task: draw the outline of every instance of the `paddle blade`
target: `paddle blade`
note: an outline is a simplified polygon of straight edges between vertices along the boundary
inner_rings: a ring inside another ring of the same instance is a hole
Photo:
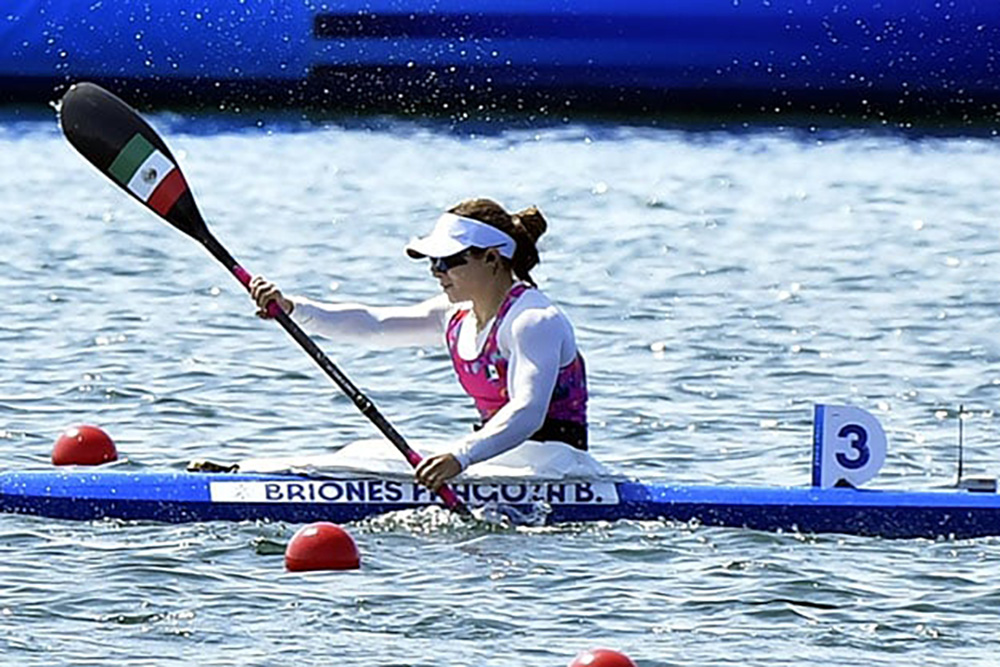
[[[60,124],[68,142],[101,172],[155,213],[181,231],[204,243],[211,236],[176,160],[162,139],[138,113],[119,98],[96,84],[85,82],[73,85],[63,97],[59,106]]]

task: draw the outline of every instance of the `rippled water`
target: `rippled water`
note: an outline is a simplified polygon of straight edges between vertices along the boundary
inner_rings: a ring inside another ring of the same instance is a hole
[[[381,119],[341,120],[153,115],[179,157],[214,232],[247,268],[315,297],[385,304],[422,299],[436,291],[425,265],[402,256],[405,240],[427,229],[441,209],[467,196],[492,195],[512,207],[537,203],[551,220],[537,279],[574,319],[591,374],[594,454],[640,478],[702,483],[807,484],[812,403],[849,402],[877,413],[890,434],[890,453],[877,485],[898,488],[940,487],[954,480],[957,405],[968,409],[966,459],[973,472],[995,472],[1000,305],[997,287],[1000,152],[991,136],[935,136],[870,129],[641,127],[606,123],[463,127]],[[625,651],[641,665],[995,664],[1000,544],[995,538],[961,542],[779,535],[651,522],[512,529],[465,526],[431,510],[351,525],[363,554],[364,568],[348,575],[284,573],[280,549],[298,526],[81,524],[5,515],[0,533],[0,653],[10,665],[156,664],[565,665],[580,649],[603,644]],[[374,431],[277,326],[257,320],[240,287],[198,246],[132,203],[71,151],[49,115],[8,111],[0,120],[0,287],[0,447],[8,468],[45,467],[53,440],[66,424],[97,422],[112,434],[133,467],[181,468],[188,459],[320,453]],[[324,348],[405,434],[416,440],[464,433],[472,414],[440,349],[376,351],[327,340]]]

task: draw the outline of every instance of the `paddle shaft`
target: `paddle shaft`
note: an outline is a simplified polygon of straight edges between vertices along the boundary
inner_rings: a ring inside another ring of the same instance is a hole
[[[420,454],[410,447],[403,437],[382,414],[371,400],[357,388],[349,378],[343,373],[302,329],[273,301],[268,306],[268,312],[352,401],[355,405],[397,449],[415,469],[423,460]],[[212,235],[206,229],[201,234],[199,240],[213,256],[225,266],[249,292],[252,277]],[[437,492],[448,508],[463,514],[468,514],[468,510],[452,489],[445,484]]]
[[[209,231],[175,158],[159,134],[131,107],[113,94],[93,83],[81,82],[72,86],[63,97],[59,106],[60,123],[66,137],[75,148],[102,173],[168,223],[199,242],[249,290],[251,277]],[[423,460],[376,408],[327,357],[318,346],[273,302],[267,310],[415,468]],[[448,507],[467,515],[468,511],[449,486],[443,486],[437,491]]]

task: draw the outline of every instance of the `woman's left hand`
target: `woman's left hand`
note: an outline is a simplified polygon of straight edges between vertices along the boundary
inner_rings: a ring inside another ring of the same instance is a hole
[[[435,492],[449,480],[462,471],[461,465],[453,454],[442,454],[424,459],[417,467],[415,471],[416,481]]]

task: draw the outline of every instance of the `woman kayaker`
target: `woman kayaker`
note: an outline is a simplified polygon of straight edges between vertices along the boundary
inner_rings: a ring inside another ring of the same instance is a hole
[[[492,199],[466,199],[440,216],[430,234],[409,242],[405,252],[413,259],[429,258],[431,271],[444,293],[414,306],[390,307],[321,303],[300,297],[288,297],[264,277],[254,277],[250,291],[264,318],[269,303],[275,301],[302,328],[314,334],[388,346],[439,344],[443,336],[462,387],[473,399],[482,419],[474,432],[459,439],[450,452],[425,459],[415,471],[416,481],[434,490],[473,464],[486,461],[529,440],[562,443],[581,450],[587,450],[586,385],[584,361],[577,348],[573,328],[567,317],[537,288],[529,273],[540,262],[536,242],[548,227],[543,215],[533,207],[512,215]]]

